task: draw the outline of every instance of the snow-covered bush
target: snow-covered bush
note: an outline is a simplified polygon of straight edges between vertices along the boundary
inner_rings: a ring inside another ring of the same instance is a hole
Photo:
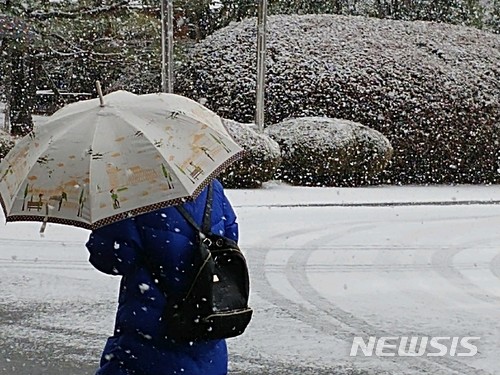
[[[231,135],[235,140],[245,151],[245,156],[241,159],[227,168],[225,172],[219,178],[225,187],[234,188],[255,188],[260,187],[262,183],[272,179],[281,162],[281,156],[278,144],[267,135],[257,132],[252,124],[245,124],[230,120],[224,119],[223,122]]]
[[[14,145],[14,142],[11,136],[3,131],[0,130],[0,161],[3,159]]]
[[[385,168],[391,157],[393,150],[387,138],[377,131],[351,121],[321,117],[307,117],[287,120],[281,123],[270,126],[266,130],[270,137],[276,140],[281,148],[283,161],[276,177],[282,180],[296,185],[323,186],[354,186],[370,182]]]
[[[387,137],[394,148],[394,157],[384,176],[384,182],[415,183],[448,183],[500,182],[498,170],[499,133],[493,125],[500,122],[500,36],[472,28],[425,22],[409,22],[369,18],[328,15],[270,16],[268,22],[268,48],[265,105],[265,124],[273,124],[288,118],[308,116],[324,116],[354,121],[379,131]],[[177,72],[176,91],[194,99],[208,98],[206,105],[222,116],[242,122],[252,122],[255,110],[256,66],[256,19],[248,19],[238,23],[233,23],[193,47],[183,65]]]

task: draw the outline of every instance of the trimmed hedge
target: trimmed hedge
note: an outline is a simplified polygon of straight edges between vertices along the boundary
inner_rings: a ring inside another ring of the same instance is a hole
[[[472,28],[426,22],[409,22],[370,18],[329,15],[269,16],[265,112],[266,124],[278,123],[288,118],[308,116],[323,116],[346,119],[368,126],[384,134],[395,149],[393,159],[381,181],[392,183],[500,183],[499,137],[500,109],[500,36]],[[176,87],[179,93],[194,99],[205,98],[209,107],[224,117],[243,122],[252,122],[255,108],[256,66],[256,19],[248,19],[220,30],[191,49],[182,67],[178,69]]]
[[[270,126],[267,130],[268,134],[281,146],[283,161],[276,177],[292,184],[310,186],[357,186],[377,181],[376,177],[387,165],[391,158],[393,150],[388,140],[380,133],[364,126],[350,121],[320,117],[302,118],[292,119]]]
[[[255,130],[255,126],[251,124],[244,124],[231,120],[223,119],[224,124],[234,139],[246,152],[245,156],[241,159],[227,168],[227,169],[219,178],[226,188],[256,188],[261,187],[262,183],[272,179],[281,162],[281,158],[280,149],[277,143],[271,139],[268,135],[259,133]]]

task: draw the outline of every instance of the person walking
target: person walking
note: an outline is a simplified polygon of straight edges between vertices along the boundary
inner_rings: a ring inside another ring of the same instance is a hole
[[[122,276],[120,287],[114,333],[106,342],[96,375],[227,375],[228,359],[226,343],[224,339],[182,343],[166,337],[165,332],[169,323],[162,316],[169,297],[176,299],[186,294],[190,281],[194,278],[192,266],[197,244],[195,231],[175,207],[167,207],[108,225],[93,231],[86,245],[90,254],[89,261],[98,270],[107,274]],[[212,183],[213,196],[211,216],[211,232],[237,241],[239,233],[236,215],[219,181],[215,179]],[[206,187],[195,200],[187,202],[182,205],[198,224],[202,223],[207,197]],[[169,288],[164,295],[148,268],[144,259],[153,264],[161,271],[156,277],[162,277],[161,283]]]

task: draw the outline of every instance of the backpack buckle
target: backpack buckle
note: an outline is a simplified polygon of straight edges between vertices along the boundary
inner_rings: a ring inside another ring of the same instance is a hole
[[[210,238],[205,236],[202,240],[202,243],[209,247],[211,246],[213,242]]]

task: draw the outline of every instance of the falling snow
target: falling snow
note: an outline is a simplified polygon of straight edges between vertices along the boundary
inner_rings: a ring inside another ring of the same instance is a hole
[[[498,126],[500,122],[500,82],[498,71],[500,64],[500,35],[466,27],[426,22],[408,22],[370,18],[321,15],[291,16],[269,16],[268,50],[266,84],[266,126],[292,117],[321,116],[354,121],[378,131],[388,138],[395,151],[390,167],[381,179],[389,183],[475,183],[500,181],[498,156],[500,145]],[[253,122],[255,108],[255,39],[255,19],[247,19],[219,31],[193,47],[177,77],[178,90],[188,96],[207,99],[207,105],[224,117],[244,122]]]

